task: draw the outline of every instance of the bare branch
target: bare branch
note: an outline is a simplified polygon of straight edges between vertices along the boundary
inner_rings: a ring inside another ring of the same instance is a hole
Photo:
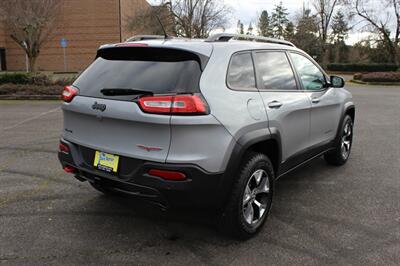
[[[224,28],[228,22],[228,16],[230,13],[230,9],[220,1],[214,0],[171,0],[168,4],[171,13],[175,20],[175,26],[177,35],[191,38],[195,37],[199,38],[203,38],[208,36],[212,30],[219,28]]]
[[[382,20],[383,18],[376,16],[372,8],[368,9],[368,0],[355,0],[353,5],[356,11],[357,15],[367,22],[375,32],[379,33],[381,39],[383,43],[387,48],[389,52],[394,63],[400,64],[399,51],[400,19],[399,0],[386,0],[387,6],[385,7],[392,10],[396,17],[395,31],[394,38],[392,38],[389,27],[389,15],[386,16],[386,20]]]

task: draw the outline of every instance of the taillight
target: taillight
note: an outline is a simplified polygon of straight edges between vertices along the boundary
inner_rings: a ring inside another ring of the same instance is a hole
[[[64,153],[69,154],[70,151],[68,146],[62,143],[60,143],[59,146],[59,151]]]
[[[156,169],[152,169],[148,171],[148,174],[154,176],[159,177],[166,180],[175,181],[182,181],[186,179],[186,175],[183,173],[175,171],[163,170]]]
[[[76,88],[72,86],[65,86],[63,91],[62,94],[62,98],[64,102],[71,102],[76,95],[78,94],[79,90]]]
[[[194,115],[207,114],[207,110],[208,110],[206,102],[198,95],[177,95],[173,96],[149,96],[143,97],[139,99],[139,104],[141,108],[144,112],[150,113],[163,114],[192,114]]]

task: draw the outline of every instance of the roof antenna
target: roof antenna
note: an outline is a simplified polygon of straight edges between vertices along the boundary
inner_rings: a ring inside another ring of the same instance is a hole
[[[157,15],[154,16],[156,17],[158,22],[160,25],[163,31],[164,35],[164,39],[168,39],[169,37],[161,21]]]

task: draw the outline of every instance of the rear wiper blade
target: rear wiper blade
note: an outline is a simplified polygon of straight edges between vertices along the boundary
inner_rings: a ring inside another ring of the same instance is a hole
[[[147,91],[135,89],[113,88],[105,88],[101,90],[101,93],[106,96],[115,96],[134,95],[142,95],[140,96],[147,95],[152,95],[154,94],[150,91]]]

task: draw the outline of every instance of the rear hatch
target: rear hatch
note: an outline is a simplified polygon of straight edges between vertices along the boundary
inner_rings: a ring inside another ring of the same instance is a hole
[[[78,89],[78,93],[71,102],[63,104],[64,122],[63,138],[84,147],[90,148],[93,154],[84,157],[92,159],[96,150],[121,156],[160,162],[165,162],[169,150],[171,138],[170,114],[154,114],[143,112],[138,103],[138,99],[145,96],[192,94],[199,93],[199,81],[206,57],[198,54],[178,49],[149,47],[109,47],[98,51],[96,59],[80,76],[71,87]]]

